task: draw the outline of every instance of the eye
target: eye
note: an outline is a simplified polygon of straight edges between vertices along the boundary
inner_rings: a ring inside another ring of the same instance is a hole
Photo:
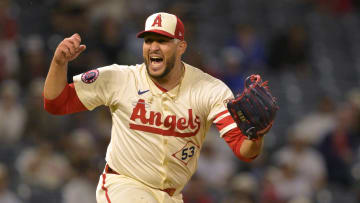
[[[144,42],[147,44],[152,43],[154,41],[152,39],[146,38],[148,39],[144,39]]]
[[[167,38],[161,38],[163,39],[159,39],[158,42],[161,43],[167,43],[171,41],[173,39]]]

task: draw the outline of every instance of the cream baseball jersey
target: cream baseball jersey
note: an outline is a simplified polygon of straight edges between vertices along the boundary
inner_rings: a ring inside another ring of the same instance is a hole
[[[133,178],[151,187],[160,189],[175,188],[178,195],[196,170],[201,148],[206,134],[212,123],[216,124],[220,132],[220,136],[236,126],[225,106],[225,101],[234,97],[231,90],[221,81],[192,66],[185,64],[185,73],[180,83],[174,88],[168,91],[161,90],[149,77],[144,64],[131,66],[112,65],[96,69],[74,77],[75,88],[79,98],[86,108],[91,110],[100,105],[106,105],[111,109],[112,121],[111,140],[107,149],[106,160],[111,167],[120,174]]]

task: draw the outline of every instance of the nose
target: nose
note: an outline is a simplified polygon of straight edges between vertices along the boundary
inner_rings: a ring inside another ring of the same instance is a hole
[[[156,51],[160,49],[159,47],[159,43],[155,41],[153,41],[150,45],[150,51]]]

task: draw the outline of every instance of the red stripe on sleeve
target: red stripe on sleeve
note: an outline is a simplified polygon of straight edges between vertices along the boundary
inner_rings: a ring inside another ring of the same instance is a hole
[[[215,125],[219,131],[220,131],[227,126],[234,123],[234,122],[233,118],[229,115],[220,120],[216,123],[215,124]]]
[[[229,112],[227,111],[229,110],[224,110],[226,111],[220,112],[220,113],[216,115],[214,120],[215,120],[219,117]]]
[[[245,139],[247,139],[245,135],[244,136],[238,128],[234,128],[223,135],[223,138],[236,156],[241,160],[246,162],[250,162],[257,157],[249,158],[243,157],[240,152],[240,149],[242,144]]]
[[[50,100],[49,100],[44,97],[44,109],[48,112],[55,115],[62,115],[74,113],[83,111],[87,110],[87,109],[82,103],[78,97],[73,83],[66,85],[62,92],[61,93],[57,98]]]

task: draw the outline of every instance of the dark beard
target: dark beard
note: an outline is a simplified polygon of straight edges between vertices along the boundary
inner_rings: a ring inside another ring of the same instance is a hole
[[[169,60],[167,60],[164,72],[160,75],[154,75],[150,74],[148,60],[144,60],[148,74],[153,78],[156,79],[162,79],[174,68],[175,62],[175,55],[172,55],[170,59],[169,57]]]

